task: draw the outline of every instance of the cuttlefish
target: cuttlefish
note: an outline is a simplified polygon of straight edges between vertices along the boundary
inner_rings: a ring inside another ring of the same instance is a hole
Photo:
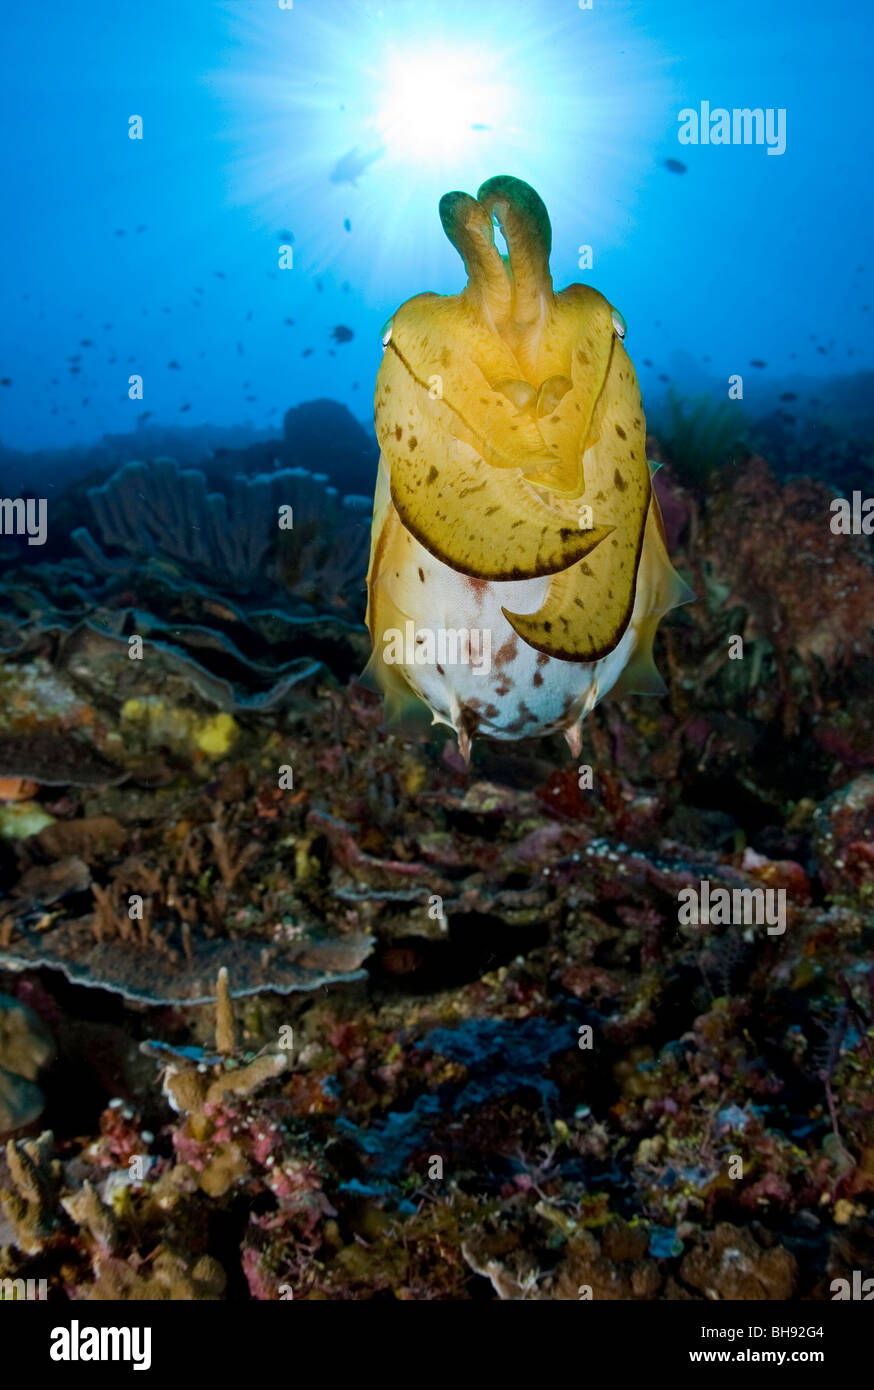
[[[375,496],[368,584],[367,624],[374,644],[369,670],[383,688],[391,714],[415,697],[455,731],[465,759],[476,735],[508,740],[562,731],[575,757],[580,752],[582,719],[609,690],[654,692],[663,688],[652,657],[653,635],[665,612],[692,596],[670,563],[645,448],[645,422],[637,378],[624,344],[626,328],[621,314],[594,288],[575,283],[556,294],[550,274],[551,228],[545,205],[531,186],[508,175],[485,182],[476,196],[450,191],[440,201],[441,225],[464,261],[468,282],[458,295],[419,294],[400,305],[383,334],[384,355],[375,384],[375,425],[381,453]],[[495,245],[495,222],[506,240],[506,258]]]

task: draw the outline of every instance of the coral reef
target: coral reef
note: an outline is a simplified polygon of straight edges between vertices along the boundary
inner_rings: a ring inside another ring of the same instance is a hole
[[[294,618],[176,576],[164,589],[147,563],[129,590],[95,588],[71,559],[6,573],[0,632],[0,773],[10,788],[0,807],[0,1107],[14,1123],[0,1168],[0,1278],[46,1278],[49,1299],[466,1300],[825,1300],[832,1281],[869,1267],[874,1249],[874,918],[874,765],[871,754],[872,558],[865,538],[833,536],[828,525],[829,490],[808,479],[780,481],[753,458],[719,478],[706,498],[665,467],[655,476],[678,564],[700,597],[664,624],[657,656],[668,687],[663,700],[621,697],[592,712],[581,754],[571,762],[561,741],[478,746],[468,769],[443,730],[384,727],[377,695],[350,678],[354,625],[317,661],[305,648],[320,621],[313,612],[296,653],[284,646]],[[780,923],[683,920],[678,903],[706,880],[710,892],[783,894]],[[127,656],[127,614],[153,615],[141,662]],[[271,701],[283,663],[297,661],[284,695]]]
[[[157,553],[182,564],[186,569],[233,592],[270,589],[278,573],[293,587],[305,576],[308,587],[329,604],[343,601],[344,587],[354,585],[363,568],[367,535],[361,521],[369,499],[350,495],[340,500],[336,489],[327,485],[327,476],[297,468],[234,478],[230,495],[208,492],[205,474],[196,469],[180,469],[173,459],[125,463],[103,486],[89,490],[88,495],[104,546],[126,552],[127,560],[109,559],[84,527],[71,534],[96,574],[130,574],[131,561],[141,563]],[[341,531],[345,540],[341,551],[335,540]]]

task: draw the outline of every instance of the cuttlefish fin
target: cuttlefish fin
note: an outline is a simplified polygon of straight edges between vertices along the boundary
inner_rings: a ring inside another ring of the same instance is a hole
[[[696,595],[670,562],[665,542],[663,523],[657,497],[653,494],[647,519],[644,553],[638,575],[638,584],[648,600],[645,614],[633,623],[637,639],[632,654],[610,693],[619,696],[629,694],[662,695],[666,686],[655,665],[653,654],[654,638],[660,622],[667,612],[694,599]],[[650,464],[651,470],[654,474],[658,466]]]
[[[419,701],[402,675],[400,666],[386,661],[382,642],[385,632],[394,629],[401,630],[408,615],[402,612],[390,597],[385,577],[396,557],[399,544],[405,540],[403,529],[392,509],[388,473],[385,463],[380,460],[375,491],[370,560],[367,577],[368,598],[365,621],[374,644],[370,657],[360,679],[365,686],[379,690],[384,695],[386,719],[391,723],[406,722],[410,715],[417,712]]]
[[[642,625],[634,652],[610,691],[612,695],[620,696],[628,694],[661,695],[666,692],[666,685],[655,664],[653,654],[653,644],[658,618],[647,619]]]

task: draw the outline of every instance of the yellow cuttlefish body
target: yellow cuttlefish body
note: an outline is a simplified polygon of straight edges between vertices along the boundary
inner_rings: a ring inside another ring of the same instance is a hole
[[[476,197],[450,192],[439,203],[443,227],[464,260],[469,282],[458,296],[418,295],[399,307],[383,339],[385,350],[375,390],[375,424],[381,452],[373,515],[367,623],[375,647],[368,669],[382,686],[393,714],[412,696],[429,706],[434,720],[454,728],[466,759],[475,735],[507,740],[563,731],[575,756],[581,747],[581,720],[609,690],[661,690],[652,657],[653,636],[663,614],[692,595],[670,564],[645,449],[645,423],[636,374],[624,347],[625,321],[595,289],[575,284],[555,294],[549,269],[551,231],[546,208],[532,187],[507,175],[487,180]],[[509,255],[503,259],[494,243],[493,218],[505,236]]]

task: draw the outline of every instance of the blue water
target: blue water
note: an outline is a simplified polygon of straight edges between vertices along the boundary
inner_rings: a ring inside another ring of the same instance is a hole
[[[5,9],[0,76],[4,211],[1,225],[0,379],[0,445],[24,450],[90,443],[106,433],[131,431],[146,410],[151,424],[244,426],[277,431],[289,405],[330,395],[369,422],[382,325],[399,302],[420,290],[457,291],[464,271],[436,216],[440,194],[507,172],[531,181],[546,202],[553,223],[555,284],[587,279],[622,309],[649,410],[671,382],[724,395],[728,374],[742,372],[750,394],[791,378],[811,392],[821,380],[872,366],[872,182],[866,169],[872,21],[863,0],[824,5],[816,0],[653,0],[579,7],[571,0],[299,1],[284,10],[277,0],[150,0],[146,3],[51,1]],[[765,145],[680,145],[678,112],[706,101],[713,107],[785,110],[786,152],[771,156]],[[366,157],[356,184],[331,179],[353,150]],[[279,246],[290,231],[294,268],[279,269]],[[143,377],[143,401],[128,399],[128,376]],[[128,138],[133,115],[143,118],[143,140]],[[583,245],[592,246],[592,269],[577,267]]]

